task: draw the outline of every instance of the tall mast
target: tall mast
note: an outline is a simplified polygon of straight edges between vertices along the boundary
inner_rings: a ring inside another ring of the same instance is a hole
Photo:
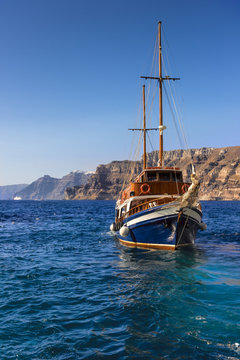
[[[159,127],[157,128],[145,129],[145,133],[149,130],[158,130],[159,132],[159,155],[158,166],[163,167],[163,132],[166,128],[167,127],[163,125],[163,116],[162,95],[162,87],[163,81],[178,80],[180,80],[180,78],[173,77],[167,76],[169,75],[162,76],[162,57],[161,36],[161,21],[159,21],[158,24],[158,35],[159,61],[159,76],[140,76],[140,78],[154,80],[158,81],[159,85]],[[142,129],[129,129],[132,130],[144,130]]]
[[[146,143],[146,137],[147,131],[158,130],[160,129],[158,128],[146,128],[146,115],[145,98],[145,85],[143,85],[142,88],[143,106],[143,128],[131,128],[127,130],[138,131],[142,131],[143,133],[143,169],[146,169],[147,167],[147,160]]]
[[[162,57],[161,38],[161,23],[159,20],[158,25],[158,36],[159,56],[159,166],[163,166],[163,119],[162,100]]]
[[[146,118],[145,101],[145,85],[142,86],[143,98],[143,161],[144,159],[143,169],[146,169],[147,165],[146,167],[147,160],[146,162]]]

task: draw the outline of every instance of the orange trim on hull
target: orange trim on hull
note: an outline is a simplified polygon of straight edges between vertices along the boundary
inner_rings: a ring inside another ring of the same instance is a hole
[[[118,238],[121,243],[126,246],[131,247],[136,247],[149,249],[166,250],[174,251],[176,248],[176,246],[174,245],[163,244],[139,243],[135,243]]]

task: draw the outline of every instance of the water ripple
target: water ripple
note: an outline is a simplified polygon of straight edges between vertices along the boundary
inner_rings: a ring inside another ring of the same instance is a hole
[[[0,327],[1,359],[57,359],[61,360],[82,359],[225,359],[232,360],[240,358],[240,317],[239,305],[240,275],[239,266],[240,244],[240,202],[203,202],[204,220],[208,225],[207,231],[199,233],[196,247],[190,251],[185,250],[170,252],[130,249],[122,247],[108,230],[114,213],[114,201],[85,201],[67,202],[63,201],[29,202],[2,201],[0,216],[0,286],[1,296],[0,309],[1,323]]]

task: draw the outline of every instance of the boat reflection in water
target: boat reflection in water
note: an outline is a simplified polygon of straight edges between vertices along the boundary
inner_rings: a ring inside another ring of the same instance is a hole
[[[128,314],[126,320],[127,325],[125,329],[126,333],[125,350],[126,354],[136,354],[136,358],[153,359],[158,359],[160,354],[162,359],[165,354],[169,358],[181,358],[169,356],[177,351],[186,351],[184,345],[185,341],[192,342],[192,334],[196,333],[196,320],[193,312],[200,316],[202,313],[202,308],[201,303],[198,298],[199,294],[206,291],[205,285],[201,280],[201,271],[198,270],[206,261],[205,254],[195,247],[189,251],[182,249],[176,252],[164,251],[156,251],[141,249],[129,249],[119,245],[120,257],[116,264],[118,269],[118,288],[115,288],[115,294],[124,309],[123,314]]]

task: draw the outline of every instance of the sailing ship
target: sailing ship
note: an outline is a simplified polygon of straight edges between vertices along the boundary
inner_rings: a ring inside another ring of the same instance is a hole
[[[139,129],[130,129],[128,130],[139,131],[143,134],[143,169],[121,192],[116,204],[114,223],[110,226],[110,230],[115,233],[121,244],[128,246],[153,249],[172,250],[185,246],[194,244],[198,229],[205,229],[206,225],[202,221],[202,210],[198,198],[199,182],[192,164],[191,182],[184,182],[182,172],[178,167],[165,167],[163,156],[163,131],[167,128],[163,123],[163,115],[162,96],[163,82],[179,80],[179,79],[162,74],[161,21],[158,24],[158,76],[141,76],[141,78],[153,80],[158,82],[159,94],[159,127],[155,128],[146,128],[145,84],[142,89],[143,97],[143,127]],[[159,130],[159,143],[158,162],[157,166],[149,167],[147,163],[146,140],[146,136],[147,132],[153,130]]]

